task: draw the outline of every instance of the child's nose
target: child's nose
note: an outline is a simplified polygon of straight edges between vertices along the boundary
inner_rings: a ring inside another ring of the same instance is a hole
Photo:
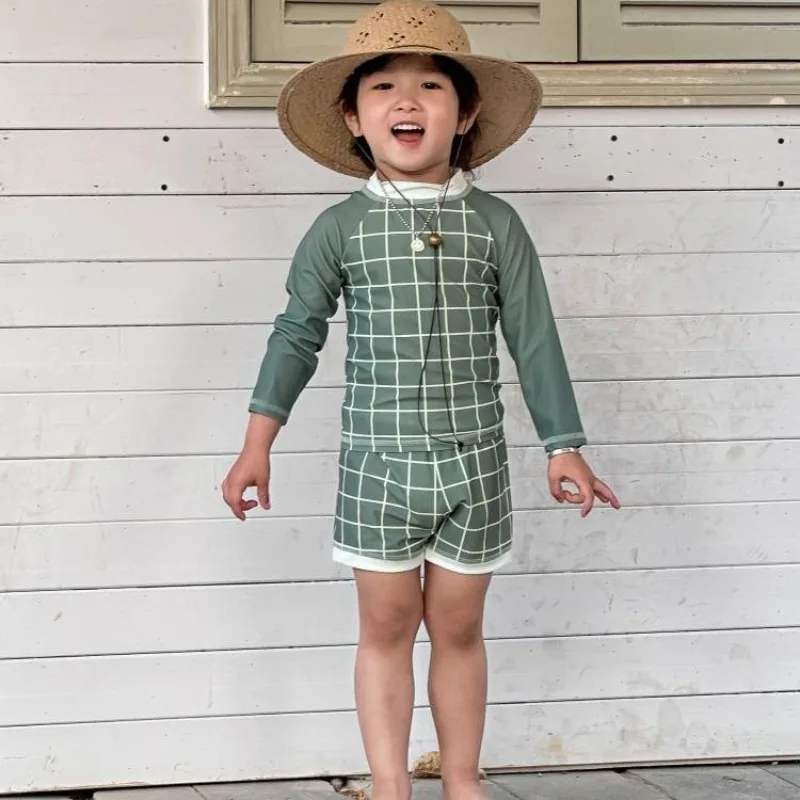
[[[404,92],[397,98],[396,105],[397,110],[405,112],[413,111],[419,109],[419,103],[415,94],[410,92]]]

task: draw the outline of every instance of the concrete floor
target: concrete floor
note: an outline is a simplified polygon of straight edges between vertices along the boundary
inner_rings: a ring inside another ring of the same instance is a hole
[[[757,765],[670,767],[640,769],[493,775],[485,782],[488,800],[800,800],[800,763],[776,764]],[[337,787],[326,781],[299,781],[257,782],[99,791],[94,793],[94,800],[369,800],[369,786],[355,781],[344,787]],[[414,785],[414,800],[439,800],[442,794],[437,780],[417,780]]]

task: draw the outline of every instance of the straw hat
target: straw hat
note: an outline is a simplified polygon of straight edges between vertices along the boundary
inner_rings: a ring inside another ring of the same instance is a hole
[[[471,72],[477,81],[482,103],[479,119],[479,133],[474,144],[471,168],[485,163],[513,144],[528,128],[542,103],[542,85],[529,69],[510,61],[472,54],[466,31],[453,15],[442,7],[425,0],[389,0],[364,13],[352,27],[343,54],[315,62],[295,74],[282,89],[278,105],[278,119],[283,132],[295,146],[319,163],[338,172],[357,177],[368,177],[372,171],[350,150],[353,138],[345,124],[337,100],[347,78],[358,66],[380,55],[404,53],[447,56],[458,62]]]

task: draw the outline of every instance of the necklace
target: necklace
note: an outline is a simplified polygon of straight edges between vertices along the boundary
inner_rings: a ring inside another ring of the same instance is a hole
[[[437,214],[437,229],[441,214],[441,204],[446,195],[452,177],[452,173],[437,197],[433,208],[427,218],[423,220],[423,224],[420,233],[427,228],[430,232],[427,241],[432,248],[436,249],[442,245],[443,239],[442,234],[430,228],[431,219]],[[400,209],[395,205],[383,186],[383,182],[379,178],[378,182],[390,208],[395,211],[403,223],[408,229],[411,234],[411,247],[413,251],[418,252],[424,250],[425,244],[412,225],[407,222]],[[404,196],[391,179],[385,178],[405,202],[411,210],[412,223],[415,213],[422,215],[411,202]]]
[[[405,218],[400,209],[393,204],[390,198],[387,197],[391,209],[395,211],[403,223],[409,230],[412,235],[411,242],[411,249],[416,252],[421,252],[425,246],[423,241],[418,234]],[[434,207],[423,224],[422,230],[429,227],[431,220],[438,209]],[[434,234],[432,234],[428,237],[429,243]],[[412,205],[412,219],[415,210]]]

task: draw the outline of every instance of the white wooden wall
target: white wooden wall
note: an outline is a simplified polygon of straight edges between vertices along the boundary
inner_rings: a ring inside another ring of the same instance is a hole
[[[350,689],[357,619],[349,574],[329,561],[344,334],[339,315],[321,366],[281,438],[274,461],[273,512],[240,524],[227,515],[218,487],[243,439],[247,402],[271,323],[284,304],[283,284],[293,248],[315,214],[357,184],[323,172],[284,143],[271,112],[204,110],[201,0],[88,0],[64,10],[63,0],[0,2],[0,791],[220,781],[365,771]],[[486,625],[492,669],[485,767],[619,764],[800,756],[800,109],[544,111],[526,139],[481,173],[480,185],[503,194],[521,210],[539,246],[589,435],[588,459],[619,492],[627,508],[619,514],[600,509],[587,519],[553,505],[546,492],[543,458],[503,351],[517,529],[516,560],[493,584]],[[436,747],[424,692],[426,644],[422,641],[414,754]]]

